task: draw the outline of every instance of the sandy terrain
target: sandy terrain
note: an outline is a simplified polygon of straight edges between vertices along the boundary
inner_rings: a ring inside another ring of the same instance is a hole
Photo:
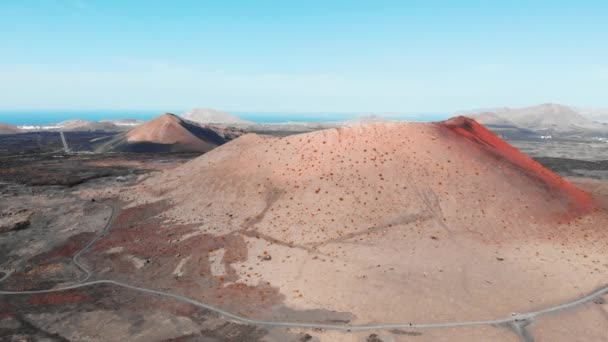
[[[528,329],[532,338],[536,341],[590,341],[599,342],[608,340],[608,296],[604,296],[598,298],[593,301],[569,311],[546,315],[529,325]]]

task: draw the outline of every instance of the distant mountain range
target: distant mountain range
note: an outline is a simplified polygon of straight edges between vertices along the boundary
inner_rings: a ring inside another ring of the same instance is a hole
[[[598,122],[604,123],[608,123],[608,109],[604,109],[582,108],[576,108],[576,111],[585,117],[591,120]]]
[[[608,110],[572,107],[558,104],[548,103],[529,107],[521,108],[502,107],[490,109],[482,109],[456,112],[455,115],[463,115],[473,118],[504,138],[513,140],[520,139],[563,138],[608,139]],[[375,115],[369,115],[342,121],[328,122],[293,122],[271,123],[256,123],[245,120],[231,114],[208,108],[196,108],[174,117],[180,119],[189,124],[195,124],[205,126],[211,125],[217,130],[221,128],[233,127],[255,133],[278,135],[287,135],[324,129],[362,124],[371,122],[390,121],[391,116]],[[151,127],[140,120],[126,118],[114,120],[89,121],[76,119],[45,125],[26,125],[17,127],[8,125],[0,125],[0,134],[6,134],[37,131],[61,131],[72,132],[85,131],[124,132],[142,127],[135,132],[140,132]]]
[[[517,133],[526,135],[531,133],[545,137],[583,138],[604,137],[608,136],[608,123],[595,120],[589,117],[591,112],[563,105],[549,103],[535,106],[520,108],[511,108],[505,107],[485,111],[461,112],[461,114],[472,118],[496,132],[507,134],[513,134]],[[601,111],[596,111],[594,117],[602,117]]]
[[[197,108],[189,111],[181,115],[182,118],[192,121],[205,124],[212,124],[245,125],[254,124],[253,122],[247,121],[230,114],[216,110],[207,108],[201,109],[202,108]]]

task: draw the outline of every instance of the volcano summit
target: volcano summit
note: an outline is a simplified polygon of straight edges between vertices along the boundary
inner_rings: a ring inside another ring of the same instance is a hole
[[[166,113],[117,136],[102,144],[96,150],[100,152],[206,152],[242,134],[242,130],[200,124],[183,119],[171,113]]]

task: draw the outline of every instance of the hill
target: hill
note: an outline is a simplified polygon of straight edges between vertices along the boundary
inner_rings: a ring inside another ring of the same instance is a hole
[[[117,219],[120,225],[96,247],[99,253],[120,246],[123,254],[154,260],[129,281],[153,281],[157,288],[177,288],[180,293],[232,312],[259,319],[281,319],[299,317],[306,322],[326,315],[355,324],[373,324],[377,322],[430,322],[480,320],[489,317],[511,317],[512,312],[526,312],[587,293],[605,283],[605,267],[587,261],[603,260],[608,253],[606,226],[608,219],[588,194],[541,166],[472,120],[460,117],[441,123],[378,123],[330,129],[280,138],[247,134],[183,165],[148,178],[121,196],[131,206]],[[109,265],[100,263],[98,270]]]
[[[576,108],[577,113],[578,112],[585,117],[593,121],[599,122],[602,123],[608,123],[608,109],[585,108]]]
[[[563,135],[574,134],[608,134],[608,125],[597,122],[587,118],[574,108],[557,104],[548,103],[535,106],[520,108],[499,108],[493,111],[472,114],[470,116],[479,122],[490,127],[508,126],[538,132],[551,133],[555,133]]]
[[[591,120],[587,119],[570,107],[562,105],[549,103],[530,107],[515,109],[505,109],[497,111],[497,115],[506,118],[520,126],[526,128],[536,130],[571,131],[578,129],[593,128],[596,126]]]
[[[509,206],[510,212],[508,219],[546,214],[546,218],[556,218],[587,210],[589,205],[584,194],[509,145],[472,120],[461,117],[437,125],[410,123],[393,123],[362,125],[321,131],[278,139],[254,136],[241,138],[209,155],[195,160],[174,173],[180,175],[180,185],[173,188],[176,203],[183,192],[196,191],[200,188],[213,188],[212,183],[220,180],[218,175],[227,173],[236,178],[229,188],[216,189],[224,194],[218,198],[227,198],[233,185],[235,193],[246,193],[254,197],[253,202],[265,202],[265,190],[258,199],[256,188],[271,189],[287,193],[280,196],[282,202],[286,196],[312,201],[302,207],[301,216],[294,210],[289,219],[283,218],[282,223],[292,227],[287,233],[267,232],[277,238],[288,239],[292,242],[325,239],[329,234],[335,239],[337,231],[301,236],[295,221],[306,219],[306,225],[323,227],[324,215],[312,215],[317,205],[328,203],[338,223],[348,218],[339,216],[339,206],[347,206],[363,216],[343,233],[353,232],[394,215],[403,215],[401,205],[395,207],[396,213],[386,214],[395,205],[387,203],[402,197],[410,211],[423,210],[424,205],[415,201],[421,195],[416,191],[431,191],[442,206],[442,213],[456,219],[462,206],[495,212],[497,204],[478,204],[477,199],[501,193],[501,205]],[[526,189],[527,206],[513,207],[506,202],[508,198],[520,197],[521,189]],[[195,199],[185,195],[187,208],[202,205]],[[324,192],[323,196],[310,196],[316,185]],[[376,197],[381,202],[375,215],[369,212],[375,205]],[[391,195],[381,197],[373,188],[383,189]],[[451,202],[442,203],[443,193],[450,193]],[[506,174],[511,175],[508,184],[501,180]],[[400,179],[399,174],[409,174],[409,179]],[[247,210],[240,210],[239,216],[247,214]],[[266,175],[272,175],[269,180],[264,181]],[[474,177],[483,172],[483,178]],[[186,177],[188,173],[196,176]]]
[[[173,114],[167,113],[159,116],[152,120],[138,126],[113,138],[109,141],[104,142],[95,149],[99,152],[206,152],[244,133],[240,130],[223,128],[214,128],[210,126],[204,126],[180,118]]]
[[[205,124],[213,124],[232,125],[230,124],[244,125],[253,124],[253,123],[239,118],[230,114],[216,110],[212,109],[204,109],[196,108],[198,109],[193,109],[181,115],[182,118],[192,121]]]
[[[508,127],[517,127],[519,126],[509,120],[504,118],[496,113],[490,112],[481,112],[483,113],[476,114],[469,116],[479,123],[485,125],[501,126]]]

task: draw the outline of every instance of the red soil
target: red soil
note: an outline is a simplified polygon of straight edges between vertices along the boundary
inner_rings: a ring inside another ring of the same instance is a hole
[[[202,234],[183,241],[170,242],[181,235],[191,232],[197,225],[178,224],[164,221],[155,215],[170,208],[165,202],[161,201],[125,209],[120,213],[114,222],[110,232],[96,243],[91,250],[97,252],[102,252],[114,247],[122,247],[126,249],[125,253],[142,256],[155,257],[170,257],[178,253],[190,253],[194,250],[208,252],[222,248],[226,248],[224,260],[228,263],[246,260],[246,247],[241,238],[235,235],[221,236],[215,236],[208,234]]]
[[[0,297],[0,321],[13,316],[14,314],[15,308],[12,304],[8,302],[8,296],[3,296],[5,297]]]
[[[92,253],[85,256],[88,262],[95,264],[94,269],[100,269],[110,266],[114,274],[137,274],[137,281],[144,279],[151,281],[159,288],[170,287],[183,294],[205,300],[212,300],[231,310],[245,314],[250,314],[281,302],[279,290],[266,284],[251,286],[243,284],[229,284],[240,277],[230,264],[247,260],[247,246],[242,236],[235,234],[217,236],[209,234],[202,234],[180,241],[176,238],[192,231],[196,225],[182,225],[170,222],[164,222],[157,214],[169,209],[170,205],[163,201],[126,208],[117,217],[109,233],[92,246]],[[224,255],[221,262],[225,265],[226,274],[219,277],[212,274],[208,253],[224,248]],[[119,255],[132,255],[152,260],[143,268],[135,271],[130,263],[122,261]],[[187,256],[190,258],[186,274],[178,278],[173,277],[172,272],[179,260]],[[114,247],[121,247],[125,250],[110,256],[98,254]],[[176,307],[175,314],[189,314],[189,308]],[[164,303],[162,309],[172,309],[171,305]]]
[[[84,293],[78,292],[56,292],[54,293],[38,294],[31,296],[28,300],[28,304],[39,305],[50,305],[73,304],[89,300],[92,298]]]
[[[83,232],[70,237],[64,244],[48,252],[38,256],[39,258],[50,259],[62,257],[71,257],[75,254],[89,242],[93,237],[95,233],[89,232]]]
[[[159,213],[169,208],[165,202],[157,202],[149,204],[123,209],[114,222],[109,233],[98,241],[91,250],[97,252],[102,252],[113,247],[125,247],[129,253],[141,256],[170,256],[176,253],[175,246],[170,243],[172,236],[178,236],[187,232],[191,231],[192,227],[186,225],[172,224],[163,224],[162,220],[155,216]],[[184,248],[195,248],[197,243],[197,236],[187,243],[189,244]]]
[[[584,214],[593,210],[595,206],[589,194],[577,188],[559,176],[545,168],[540,164],[524,154],[495,135],[483,126],[470,118],[459,116],[440,123],[439,126],[465,138],[494,155],[497,159],[506,161],[523,172],[530,177],[536,179],[541,182],[554,194],[568,201],[569,208],[571,209],[570,218]]]
[[[186,123],[177,116],[170,114],[163,114],[150,121],[136,127],[127,133],[127,142],[132,143],[143,142],[147,143],[168,144],[180,144],[192,151],[196,151],[205,152],[213,148],[218,145],[210,141],[207,141],[189,131],[186,127]],[[209,128],[199,128],[207,130],[214,134]]]

